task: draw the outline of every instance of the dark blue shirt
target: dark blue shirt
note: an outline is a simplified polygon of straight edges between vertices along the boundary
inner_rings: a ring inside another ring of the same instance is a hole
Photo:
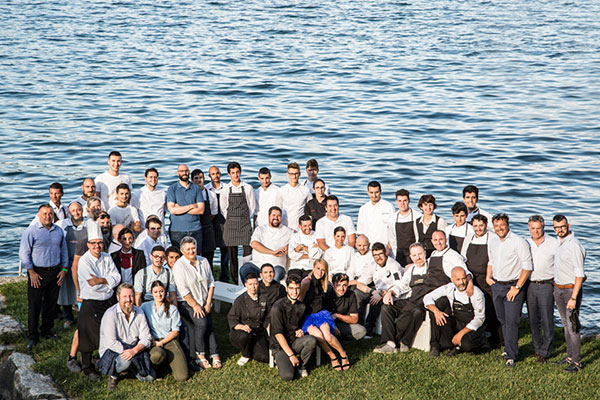
[[[202,192],[198,186],[190,182],[188,188],[183,187],[179,181],[168,187],[166,198],[167,203],[171,202],[181,206],[197,203],[201,203],[204,201]],[[188,213],[177,215],[170,213],[170,230],[180,232],[189,232],[196,231],[201,229],[201,224],[200,215],[192,215]]]
[[[21,238],[20,249],[19,253],[21,264],[24,269],[31,269],[34,267],[50,267],[61,266],[65,269],[68,265],[68,251],[66,242],[63,231],[61,228],[54,224],[48,229],[43,226],[39,220],[26,229]]]

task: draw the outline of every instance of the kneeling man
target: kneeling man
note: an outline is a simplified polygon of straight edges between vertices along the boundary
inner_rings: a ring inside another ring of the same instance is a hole
[[[485,318],[485,302],[483,292],[475,286],[473,295],[469,297],[466,293],[467,283],[467,277],[463,267],[454,267],[451,273],[452,282],[440,287],[426,295],[423,300],[425,307],[432,312],[435,318],[435,324],[431,324],[431,346],[430,355],[434,357],[439,356],[440,345],[447,345],[451,342],[452,350],[446,355],[453,356],[461,351],[476,352],[481,346],[482,336],[480,330]],[[447,301],[452,311],[451,316],[443,312],[436,305],[436,301],[441,302]]]
[[[109,376],[107,386],[107,390],[115,390],[119,373],[131,369],[140,381],[152,381],[154,373],[150,363],[150,359],[148,350],[151,346],[152,338],[144,312],[134,305],[134,290],[131,284],[123,283],[118,286],[116,293],[118,303],[107,310],[102,318],[100,330],[100,344],[99,349],[100,359],[97,366],[102,373]]]

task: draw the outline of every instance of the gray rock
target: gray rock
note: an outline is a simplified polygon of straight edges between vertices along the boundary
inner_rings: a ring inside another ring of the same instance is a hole
[[[0,314],[0,337],[7,336],[11,336],[20,335],[22,331],[21,332],[21,327],[20,323],[13,318],[9,316]]]
[[[20,399],[59,399],[64,397],[53,384],[51,378],[33,371],[32,367],[35,363],[34,359],[30,356],[25,354],[14,352],[4,361],[0,363],[0,394],[3,398]]]

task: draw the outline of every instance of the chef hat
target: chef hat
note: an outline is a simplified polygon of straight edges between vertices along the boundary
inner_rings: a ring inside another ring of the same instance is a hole
[[[103,240],[103,237],[101,229],[98,223],[94,222],[95,221],[88,220],[87,223],[87,227],[88,241],[95,240],[99,240],[97,239]]]

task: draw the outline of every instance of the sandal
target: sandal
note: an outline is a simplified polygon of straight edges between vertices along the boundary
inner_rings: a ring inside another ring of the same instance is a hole
[[[350,365],[349,360],[347,356],[343,357],[341,357],[342,362],[341,369],[345,371],[349,369],[350,367]],[[345,362],[342,361],[346,360],[345,361]]]
[[[203,368],[203,369],[207,369],[211,368],[211,365],[209,361],[203,356],[199,356],[199,358],[195,360],[196,364]]]
[[[336,358],[332,358],[330,359],[332,367],[335,371],[342,371],[342,366],[340,363],[340,362],[337,357]]]
[[[212,361],[212,368],[217,369],[223,368],[222,367],[222,363],[220,359],[213,358]]]

